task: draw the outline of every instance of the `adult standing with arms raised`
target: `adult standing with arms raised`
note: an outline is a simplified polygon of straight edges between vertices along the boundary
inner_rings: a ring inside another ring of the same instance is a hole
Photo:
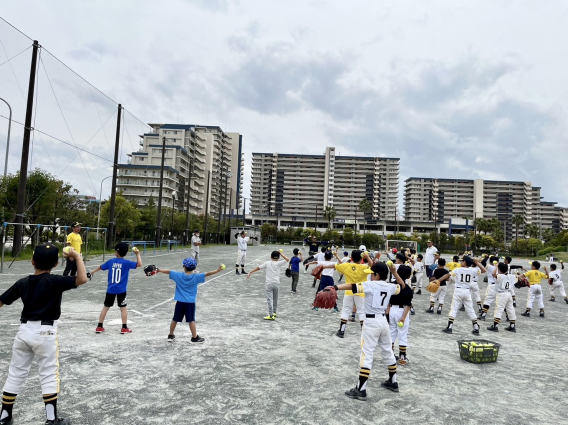
[[[431,240],[428,240],[424,258],[424,265],[425,263],[427,277],[430,278],[432,275],[433,271],[430,267],[431,265],[435,263],[435,261],[436,257],[435,257],[438,250],[433,244]]]

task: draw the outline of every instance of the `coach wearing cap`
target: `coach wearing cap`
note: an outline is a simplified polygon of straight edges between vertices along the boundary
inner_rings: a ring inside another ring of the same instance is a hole
[[[430,268],[431,265],[435,263],[436,258],[436,254],[438,250],[433,244],[431,240],[427,240],[427,248],[425,252],[424,264],[425,264],[427,276],[429,278],[431,277],[433,272]]]
[[[80,223],[74,222],[71,227],[72,227],[72,232],[67,237],[67,245],[73,248],[77,253],[81,254],[82,239],[80,235],[80,229],[81,231]],[[62,276],[69,276],[67,275],[75,276],[77,272],[77,265],[74,259],[68,256],[65,269]]]

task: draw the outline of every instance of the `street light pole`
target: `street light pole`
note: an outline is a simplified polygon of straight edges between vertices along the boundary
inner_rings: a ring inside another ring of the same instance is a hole
[[[7,174],[8,159],[9,155],[10,134],[11,130],[12,114],[12,109],[8,102],[0,97],[0,100],[4,102],[8,106],[9,110],[9,117],[8,128],[7,139],[6,154],[4,172],[4,178],[6,178]]]
[[[109,177],[105,177],[101,182],[100,190],[99,195],[99,206],[98,210],[97,229],[97,240],[99,240],[99,236],[100,218],[101,211],[102,197],[102,186],[104,181],[109,178],[114,177],[112,176],[107,176]]]

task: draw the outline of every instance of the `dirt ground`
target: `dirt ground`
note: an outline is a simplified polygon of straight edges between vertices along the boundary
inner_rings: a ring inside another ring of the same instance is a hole
[[[281,424],[288,423],[319,424],[436,423],[553,424],[567,423],[568,407],[564,397],[568,390],[568,305],[558,297],[555,303],[549,302],[549,287],[544,284],[546,317],[522,318],[528,290],[517,290],[517,333],[486,331],[491,322],[481,323],[481,337],[502,344],[497,364],[474,365],[460,359],[456,340],[471,337],[471,323],[463,311],[457,315],[453,336],[441,333],[447,322],[453,285],[449,290],[443,315],[427,315],[428,295],[415,295],[416,315],[411,317],[408,366],[398,366],[400,394],[379,387],[388,374],[378,355],[371,374],[366,402],[348,399],[343,393],[356,385],[360,350],[360,328],[349,322],[344,340],[334,336],[339,326],[339,313],[311,310],[314,295],[311,274],[300,274],[299,295],[290,294],[290,282],[283,269],[277,321],[261,320],[267,313],[262,270],[249,280],[234,273],[235,247],[213,247],[202,249],[199,271],[213,270],[222,262],[228,267],[199,288],[197,304],[197,332],[206,339],[204,344],[192,344],[187,324],[178,327],[174,344],[167,342],[168,328],[174,309],[174,284],[164,275],[145,277],[141,269],[131,273],[128,294],[131,335],[120,335],[119,309],[112,308],[105,323],[106,333],[94,334],[106,290],[106,274],[102,271],[87,285],[65,293],[59,330],[61,388],[59,416],[70,417],[74,424]],[[16,424],[43,423],[44,415],[36,364],[14,408]],[[0,308],[0,383],[4,382],[10,361],[12,341],[18,329],[21,302]],[[181,251],[142,258],[145,264],[180,270],[182,259],[189,254]],[[0,292],[4,290],[32,269],[29,263],[19,262],[0,276]],[[247,271],[269,259],[269,252],[280,247],[254,246],[248,252]],[[100,263],[89,260],[88,270]],[[281,247],[290,255],[292,246]]]

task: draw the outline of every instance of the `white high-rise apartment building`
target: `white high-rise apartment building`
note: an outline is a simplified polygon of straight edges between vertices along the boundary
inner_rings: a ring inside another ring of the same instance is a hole
[[[362,199],[368,199],[373,209],[364,215],[367,220],[388,219],[395,219],[398,197],[399,158],[336,156],[335,147],[327,147],[324,155],[312,155],[265,153],[252,153],[251,211],[252,215],[265,215],[315,217],[323,217],[324,207],[331,206],[337,211],[336,219],[351,220],[357,215],[360,221],[363,217],[363,213],[357,209]]]
[[[158,200],[163,138],[166,138],[162,200],[162,205],[171,208],[174,204],[177,211],[186,211],[188,188],[190,184],[190,213],[200,214],[207,213],[218,217],[220,209],[239,208],[242,193],[243,171],[242,146],[242,136],[237,133],[224,132],[219,126],[182,125],[176,124],[149,124],[154,132],[144,134],[140,142],[141,150],[130,153],[131,161],[127,164],[119,164],[117,187],[126,199],[135,200],[140,206],[146,205],[152,198],[157,205]],[[190,164],[193,164],[193,171],[190,177]]]
[[[451,219],[458,221],[466,218],[472,220],[476,218],[496,218],[503,223],[507,240],[511,240],[515,229],[511,219],[516,215],[520,215],[524,217],[527,223],[534,223],[544,228],[551,227],[559,232],[564,227],[564,208],[555,207],[555,203],[541,201],[540,187],[533,187],[530,182],[500,181],[478,179],[474,180],[460,179],[441,179],[412,177],[405,180],[405,194],[404,201],[405,219],[413,221],[432,221],[447,222]]]

